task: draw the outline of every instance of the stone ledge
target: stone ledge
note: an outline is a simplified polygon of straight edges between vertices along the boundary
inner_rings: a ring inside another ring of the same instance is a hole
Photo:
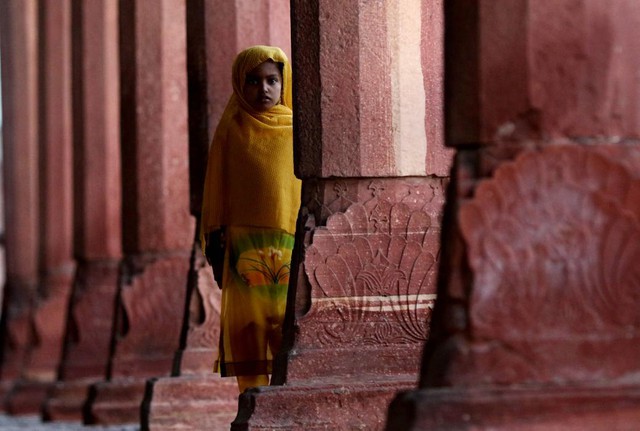
[[[636,430],[640,419],[640,386],[597,386],[563,387],[542,386],[522,387],[511,388],[440,388],[426,389],[400,394],[390,405],[388,431],[471,429],[478,430],[521,430],[540,431],[553,429],[591,431],[606,429],[625,430]]]
[[[322,384],[317,381],[309,384],[298,384],[290,386],[272,386],[253,388],[246,391],[240,396],[238,416],[231,426],[231,431],[260,430],[342,430],[364,429],[371,430],[382,430],[386,421],[388,404],[397,392],[413,388],[417,384],[413,379],[399,380],[368,381],[359,383],[341,384],[337,381]]]

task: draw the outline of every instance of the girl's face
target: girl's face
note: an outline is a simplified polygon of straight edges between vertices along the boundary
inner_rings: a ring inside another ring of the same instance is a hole
[[[255,110],[259,112],[267,111],[278,103],[281,97],[282,85],[282,75],[278,66],[274,61],[265,61],[247,73],[243,89],[243,97],[248,104]]]

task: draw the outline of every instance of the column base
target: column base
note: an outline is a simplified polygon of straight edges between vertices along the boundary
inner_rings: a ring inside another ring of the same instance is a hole
[[[399,391],[407,390],[416,386],[415,378],[408,378],[404,380],[395,379],[362,381],[355,383],[341,383],[339,379],[333,381],[311,382],[304,384],[300,383],[290,386],[269,386],[249,389],[240,396],[238,417],[232,424],[231,431],[258,430],[298,430],[355,429],[382,430],[385,424],[389,403]]]
[[[89,400],[85,414],[84,421],[89,424],[112,425],[116,425],[140,422],[140,413],[141,403],[144,397],[146,379],[140,378],[123,378],[112,381],[98,383],[91,386]]]
[[[195,431],[206,430],[218,430],[229,429],[231,423],[236,416],[238,403],[238,391],[235,378],[223,378],[213,375],[193,375],[187,376],[161,378],[149,380],[142,409],[142,429],[154,431],[185,430]]]
[[[42,412],[43,405],[53,384],[52,382],[41,382],[17,381],[6,398],[5,404],[6,412],[12,415],[38,415]]]
[[[96,380],[81,380],[70,382],[59,382],[53,387],[45,404],[43,410],[43,419],[47,421],[83,421],[84,409],[88,400],[90,386],[96,382]]]
[[[11,391],[14,385],[14,380],[4,380],[0,382],[0,412],[7,412],[6,403]]]
[[[606,429],[635,430],[640,422],[640,386],[634,387],[548,387],[540,386],[503,389],[449,388],[424,389],[400,394],[390,406],[387,431],[472,429],[477,430],[515,430],[540,431],[553,429],[591,431]]]

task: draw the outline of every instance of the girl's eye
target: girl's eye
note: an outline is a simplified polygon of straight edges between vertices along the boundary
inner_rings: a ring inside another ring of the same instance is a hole
[[[246,79],[246,83],[250,85],[256,85],[258,84],[258,80],[254,77],[247,77]]]
[[[278,79],[274,78],[270,78],[272,79],[269,79],[269,83],[270,85],[274,85],[278,83]]]

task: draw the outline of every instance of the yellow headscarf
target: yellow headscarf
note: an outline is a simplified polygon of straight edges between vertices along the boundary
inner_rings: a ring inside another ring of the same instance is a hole
[[[234,62],[232,72],[233,92],[218,125],[210,147],[202,206],[200,239],[204,251],[206,234],[222,226],[230,225],[275,228],[294,234],[300,199],[301,182],[293,174],[293,158],[291,66],[284,52],[277,47],[255,46],[240,52]],[[242,92],[247,73],[262,63],[269,60],[283,64],[282,93],[280,103],[265,112],[256,112],[243,97]]]

